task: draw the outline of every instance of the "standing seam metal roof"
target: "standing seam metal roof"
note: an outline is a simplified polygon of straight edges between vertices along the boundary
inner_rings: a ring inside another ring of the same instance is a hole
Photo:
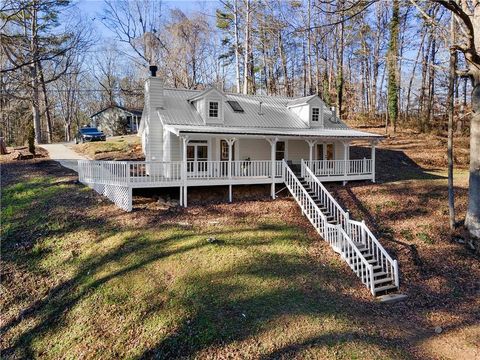
[[[248,95],[225,93],[226,100],[233,100],[238,102],[245,111],[242,113],[235,113],[232,109],[225,101],[224,105],[224,122],[220,127],[275,128],[294,129],[309,129],[308,125],[300,119],[297,115],[287,108],[287,105],[292,102],[292,98],[277,96]],[[196,90],[171,89],[164,89],[165,102],[162,109],[158,111],[161,118],[164,124],[177,125],[193,125],[204,126],[204,122],[200,115],[196,110],[193,104],[189,103],[188,99],[193,98],[204,91]],[[335,122],[328,119],[334,118],[330,109],[324,105],[325,126],[332,128],[348,128],[343,122]],[[262,115],[259,114],[261,100]],[[305,98],[298,99],[305,102]]]

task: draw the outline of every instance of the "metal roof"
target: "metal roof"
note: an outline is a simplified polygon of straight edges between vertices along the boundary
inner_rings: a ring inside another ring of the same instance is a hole
[[[177,135],[183,134],[194,133],[219,134],[240,135],[273,136],[296,137],[296,136],[305,137],[332,138],[345,138],[368,139],[370,140],[383,138],[383,136],[351,129],[326,129],[316,128],[296,129],[274,128],[257,128],[235,127],[231,127],[196,125],[166,125],[165,129]]]
[[[132,115],[137,116],[141,116],[142,114],[142,109],[125,108],[125,107],[117,105],[111,105],[89,116],[92,118],[107,110],[117,108]]]
[[[309,129],[308,125],[303,121],[294,113],[288,109],[287,105],[293,98],[278,96],[249,95],[225,93],[226,100],[230,100],[237,101],[244,110],[243,113],[234,112],[230,106],[224,106],[224,120],[223,127],[269,128],[302,129]],[[170,89],[166,88],[164,91],[164,102],[163,109],[159,109],[158,113],[164,124],[175,125],[204,125],[204,121],[193,105],[187,100],[194,99],[206,91],[175,89]],[[343,122],[337,121],[328,107],[324,105],[325,126],[331,128],[348,128]],[[261,103],[261,114],[259,114],[260,110],[260,101]],[[316,97],[314,95],[307,98]],[[306,98],[301,98],[304,102]]]
[[[287,104],[287,107],[291,107],[301,105],[308,103],[308,101],[316,97],[318,95],[312,95],[308,96],[295,99],[290,100]]]

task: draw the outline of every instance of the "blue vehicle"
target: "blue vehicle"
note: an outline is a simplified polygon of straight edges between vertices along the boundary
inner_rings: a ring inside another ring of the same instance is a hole
[[[75,138],[75,144],[82,143],[96,141],[106,141],[106,135],[101,131],[94,127],[84,127],[79,130],[76,137]]]

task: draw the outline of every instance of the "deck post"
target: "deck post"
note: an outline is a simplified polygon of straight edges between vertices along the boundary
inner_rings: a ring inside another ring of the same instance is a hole
[[[344,177],[343,186],[345,186],[347,182],[348,174],[348,161],[349,143],[347,142],[343,142],[344,148]]]
[[[375,183],[375,152],[376,144],[373,140],[371,143],[371,164],[372,178],[372,182]]]
[[[312,168],[313,154],[313,149],[315,145],[317,142],[317,140],[307,140],[306,138],[305,142],[306,141],[309,147],[309,161],[308,165],[311,169]]]
[[[182,138],[183,144],[183,148],[182,159],[183,157],[182,166],[182,175],[183,191],[183,195],[182,199],[183,201],[183,205],[186,209],[187,205],[187,192],[188,194],[187,187],[187,175],[188,177],[187,170],[187,147],[189,139],[189,137],[187,136],[183,136]]]
[[[267,138],[266,140],[270,143],[271,147],[271,176],[272,180],[271,189],[271,195],[272,199],[275,199],[275,174],[276,148],[276,144],[278,141],[278,137],[273,137],[275,138]]]
[[[228,177],[231,181],[232,178],[232,154],[233,146],[236,140],[235,138],[231,138],[229,139],[224,139],[227,143],[228,147]],[[229,184],[229,200],[230,204],[233,201],[232,186],[231,182]]]

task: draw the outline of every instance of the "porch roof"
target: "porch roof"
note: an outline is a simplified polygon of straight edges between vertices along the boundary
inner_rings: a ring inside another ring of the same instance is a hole
[[[333,129],[308,128],[304,129],[269,128],[256,128],[234,127],[205,126],[185,125],[165,125],[165,129],[179,136],[183,134],[210,134],[242,136],[265,137],[275,136],[286,137],[292,137],[335,138],[345,138],[369,140],[379,140],[384,137],[380,135],[347,128]]]

